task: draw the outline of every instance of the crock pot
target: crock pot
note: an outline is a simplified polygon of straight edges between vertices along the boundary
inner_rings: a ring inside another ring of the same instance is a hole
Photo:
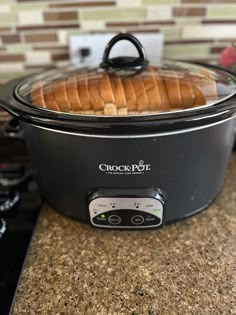
[[[80,77],[87,76],[92,80],[99,81],[99,77],[109,76],[110,80],[114,76],[120,76],[122,83],[130,77],[134,85],[140,80],[145,80],[146,74],[150,74],[150,64],[146,59],[144,50],[138,40],[130,34],[119,34],[110,41],[105,50],[103,59],[99,67],[83,69],[73,66],[46,72],[11,81],[0,87],[0,105],[7,111],[21,121],[27,148],[37,171],[41,194],[45,201],[60,212],[97,227],[110,228],[127,228],[136,229],[160,227],[164,224],[173,222],[195,214],[204,209],[211,203],[220,191],[233,144],[236,109],[236,79],[231,73],[214,66],[174,61],[164,61],[158,65],[154,65],[151,74],[158,73],[154,80],[159,80],[164,87],[168,97],[168,106],[163,106],[163,97],[159,99],[160,106],[155,106],[155,95],[152,100],[149,88],[145,89],[146,105],[140,100],[138,84],[134,89],[136,97],[136,111],[128,106],[128,96],[122,112],[116,103],[108,106],[108,111],[115,106],[115,113],[110,115],[97,108],[83,110],[83,103],[77,111],[63,110],[64,102],[61,90],[57,88],[59,95],[53,94],[56,100],[47,102],[48,108],[36,102],[38,95],[33,101],[33,87],[41,86],[51,89],[59,82],[64,84],[64,93],[68,92],[66,84],[73,81],[76,91],[80,88]],[[114,44],[121,40],[129,40],[138,50],[139,57],[129,57],[109,58],[110,51]],[[195,83],[201,100],[198,105],[196,93],[190,103],[186,102],[188,92],[186,83],[194,90]],[[181,101],[175,104],[177,89],[181,86],[182,78],[186,84],[180,94]],[[161,96],[163,90],[157,85]],[[113,96],[117,87],[113,86]],[[60,111],[54,108],[61,105]],[[110,91],[105,88],[102,93]]]

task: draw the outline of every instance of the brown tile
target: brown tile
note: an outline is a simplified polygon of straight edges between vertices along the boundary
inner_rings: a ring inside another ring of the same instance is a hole
[[[14,0],[17,2],[37,2],[35,3],[40,2],[46,2],[50,1],[53,2],[57,2],[57,0]],[[33,3],[32,4],[33,6]]]
[[[55,61],[60,61],[69,60],[69,54],[68,52],[66,53],[52,53],[52,60]]]
[[[235,0],[225,0],[227,1],[221,0],[181,0],[182,3],[198,4],[200,3],[209,4],[214,3],[212,4],[217,3],[223,4],[230,3],[235,3]]]
[[[35,34],[26,34],[24,35],[26,43],[41,42],[56,42],[58,38],[56,33],[39,33]]]
[[[216,47],[211,47],[210,52],[212,54],[220,54],[225,47],[223,46],[219,47],[221,46],[214,46]]]
[[[31,47],[34,49],[32,50],[44,50],[49,51],[60,50],[64,51],[64,50],[68,51],[69,50],[69,46],[65,45],[61,45],[60,44],[56,45],[52,45],[54,46],[50,45],[36,46]]]
[[[211,58],[206,58],[202,57],[204,58],[195,58],[197,59],[193,58],[192,58],[187,61],[198,62],[209,64],[217,64],[219,63],[219,59],[217,57],[215,58],[209,57]]]
[[[206,14],[206,8],[202,7],[174,7],[173,10],[173,16],[176,17],[180,17],[185,16],[189,17],[196,16],[205,16]]]
[[[223,42],[228,43],[228,45],[236,43],[235,42],[235,38],[226,38],[228,39],[222,38],[217,39],[218,42]]]
[[[87,33],[94,34],[102,34],[107,33],[107,32],[106,28],[105,30],[92,30]],[[120,30],[116,30],[113,29],[109,30],[109,34],[110,33],[118,34],[116,33]]]
[[[202,23],[205,24],[236,24],[236,19],[229,19],[225,20],[219,19],[212,19],[210,20],[202,20]]]
[[[18,26],[15,28],[19,31],[30,30],[38,30],[43,29],[41,30],[48,29],[62,29],[79,28],[81,24],[77,23],[64,24],[60,24],[56,23],[58,24],[50,24],[38,25],[22,26]]]
[[[41,64],[43,65],[24,65],[24,68],[33,72],[33,71],[37,71],[41,70],[43,71],[55,69],[57,67],[54,65],[47,65]]]
[[[173,45],[178,44],[176,45],[183,44],[193,44],[200,43],[198,44],[205,43],[213,43],[214,41],[215,40],[203,39],[198,39],[194,40],[169,40],[165,41],[165,45]]]
[[[143,25],[154,25],[152,26],[157,25],[175,25],[175,21],[173,20],[169,20],[163,21],[165,20],[161,21],[157,20],[158,21],[145,21],[140,24]]]
[[[49,4],[50,9],[51,8],[55,8],[72,7],[82,7],[105,6],[112,6],[116,4],[116,2],[114,1],[89,1],[91,2],[85,1],[69,2],[65,1],[67,2],[61,3]]]
[[[70,21],[77,20],[78,18],[78,13],[75,11],[66,11],[62,12],[44,12],[43,14],[45,22],[46,21]]]
[[[2,35],[1,38],[2,38],[2,42],[5,44],[14,43],[19,43],[20,41],[20,36],[17,34],[5,34],[7,35]]]
[[[152,33],[159,33],[160,31],[160,30],[155,28],[153,29],[146,29],[140,28],[132,29],[128,28],[127,31],[133,33],[139,33],[137,32],[147,33],[151,32]]]
[[[0,57],[0,62],[13,62],[24,61],[25,59],[24,54],[11,54],[7,53],[9,54],[1,54]]]
[[[133,26],[137,26],[140,24],[137,22],[107,22],[106,25],[106,27],[126,27]]]
[[[172,20],[160,21],[156,20],[158,21],[153,21],[135,22],[125,22],[127,21],[121,22],[108,22],[106,23],[106,27],[127,27],[144,26],[150,26],[167,25],[174,25],[176,21]]]
[[[11,30],[11,28],[9,27],[0,27],[0,33],[10,32]]]

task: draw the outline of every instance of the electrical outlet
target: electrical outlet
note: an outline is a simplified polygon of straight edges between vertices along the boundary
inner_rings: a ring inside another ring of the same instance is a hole
[[[80,64],[84,66],[91,65],[97,65],[101,62],[104,50],[106,45],[112,37],[116,35],[113,33],[103,33],[101,34],[86,34],[72,35],[69,42],[70,46],[70,59],[73,64]],[[149,61],[156,62],[160,61],[162,57],[163,45],[163,33],[144,32],[146,33],[136,33],[134,34],[139,40],[143,46]],[[122,40],[115,44],[112,49],[109,57],[124,56],[138,56],[137,50],[133,44],[126,40]]]

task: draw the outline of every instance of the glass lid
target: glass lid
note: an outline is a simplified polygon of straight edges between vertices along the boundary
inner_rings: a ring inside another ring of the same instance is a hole
[[[165,61],[157,65],[151,65],[147,60],[141,43],[132,34],[119,34],[108,43],[104,52],[103,60],[99,67],[89,68],[81,68],[72,66],[31,76],[20,83],[16,88],[15,93],[18,99],[27,104],[46,110],[72,114],[85,115],[123,116],[134,115],[147,115],[195,109],[204,106],[210,106],[231,96],[236,90],[236,80],[226,72],[216,67],[207,67],[185,62]],[[109,58],[109,54],[113,45],[121,40],[128,40],[135,45],[140,57],[123,57]]]

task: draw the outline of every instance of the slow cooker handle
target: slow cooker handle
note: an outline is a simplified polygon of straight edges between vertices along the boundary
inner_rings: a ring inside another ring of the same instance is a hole
[[[128,33],[120,33],[111,39],[106,46],[104,52],[102,60],[101,67],[110,70],[118,69],[131,70],[139,70],[146,66],[148,62],[145,51],[142,45],[138,39],[134,36]],[[139,54],[139,57],[125,56],[117,57],[113,58],[109,58],[109,55],[111,50],[116,43],[122,40],[127,40],[131,42],[136,48]]]
[[[3,129],[3,133],[5,137],[13,139],[20,140],[22,141],[24,138],[23,130],[22,130],[20,126],[19,121],[17,118],[12,118],[10,121],[5,124]]]

